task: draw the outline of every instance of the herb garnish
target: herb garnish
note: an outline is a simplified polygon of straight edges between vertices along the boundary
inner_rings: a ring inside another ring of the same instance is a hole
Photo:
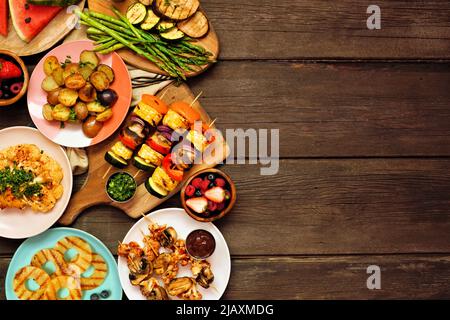
[[[12,193],[16,198],[36,196],[40,196],[41,194],[42,184],[33,182],[35,177],[31,171],[27,171],[22,168],[16,168],[18,167],[10,168],[8,167],[0,170],[0,194],[10,189]]]

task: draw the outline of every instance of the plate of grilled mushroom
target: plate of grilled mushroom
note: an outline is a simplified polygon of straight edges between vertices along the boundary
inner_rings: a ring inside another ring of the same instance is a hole
[[[155,211],[141,218],[130,230],[118,247],[118,267],[121,284],[126,296],[131,300],[219,300],[225,291],[229,280],[231,269],[231,261],[228,246],[221,232],[211,223],[205,223],[199,222],[189,217],[183,209],[177,208],[169,208]]]

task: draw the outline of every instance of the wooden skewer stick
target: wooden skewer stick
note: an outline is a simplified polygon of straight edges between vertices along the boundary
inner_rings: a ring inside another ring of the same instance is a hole
[[[203,93],[201,90],[200,92],[191,103],[190,106],[191,107],[196,103],[194,102],[198,102],[197,101]]]
[[[217,118],[215,118],[209,125],[208,127],[210,128],[214,125],[217,120]]]
[[[168,85],[167,87],[166,87],[161,91],[163,91],[161,95],[161,96],[158,97],[162,100],[166,94],[169,90],[168,86],[169,87]]]
[[[139,174],[140,174],[142,170],[138,170],[134,176],[133,177],[135,180],[136,178]]]
[[[102,178],[102,180],[104,180],[111,170],[112,169],[112,165],[110,165],[108,169],[105,173]]]

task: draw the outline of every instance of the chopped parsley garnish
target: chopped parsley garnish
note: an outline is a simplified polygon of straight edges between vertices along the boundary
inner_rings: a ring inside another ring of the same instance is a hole
[[[35,177],[31,171],[27,171],[21,168],[13,167],[15,168],[5,168],[0,171],[0,193],[4,193],[5,191],[10,190],[13,195],[17,198],[36,196],[40,196],[41,194],[42,184],[33,182]]]

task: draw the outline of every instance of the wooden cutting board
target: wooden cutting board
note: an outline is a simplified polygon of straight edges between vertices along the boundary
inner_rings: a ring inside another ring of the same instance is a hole
[[[159,74],[168,75],[153,63],[130,50],[126,49],[123,49],[116,52],[128,63],[140,69]],[[115,2],[111,0],[88,0],[88,6],[90,10],[106,14],[115,17],[114,13],[110,9],[111,6],[115,6],[120,12],[125,13],[130,4],[135,3],[137,0],[126,0],[122,2]],[[219,44],[219,39],[210,22],[209,24],[210,30],[206,36],[195,41],[192,43],[202,46],[208,51],[212,53],[211,60],[216,60],[218,57],[220,49]],[[205,71],[211,64],[202,67],[195,71],[185,72],[186,77],[193,77]]]
[[[14,52],[20,56],[28,56],[42,52],[52,47],[72,30],[69,26],[74,25],[74,21],[78,18],[73,14],[67,12],[65,7],[33,40],[28,43],[25,42],[19,38],[12,24],[12,19],[9,19],[9,32],[7,37],[0,36],[0,48]],[[82,0],[78,5],[79,8],[84,8],[86,0]]]
[[[78,192],[73,195],[65,212],[58,222],[63,225],[70,225],[87,208],[97,205],[110,205],[118,208],[131,217],[138,218],[144,213],[148,212],[178,192],[182,188],[183,182],[167,197],[163,199],[159,199],[148,193],[144,184],[149,175],[137,169],[131,163],[126,169],[118,169],[111,166],[104,159],[105,154],[118,139],[119,132],[116,132],[113,136],[106,141],[100,144],[87,149],[89,160],[89,169],[87,178],[85,184]],[[105,186],[108,179],[112,174],[119,171],[125,171],[136,177],[138,188],[136,194],[132,200],[126,203],[118,203],[111,200],[108,196],[105,190]],[[171,84],[156,95],[160,96],[163,91],[163,96],[162,100],[168,104],[177,101],[183,101],[190,103],[195,99],[193,94],[185,83],[178,86]],[[211,168],[220,163],[229,155],[229,147],[225,141],[220,139],[216,139],[216,144],[217,150],[222,150],[222,152],[218,152],[207,159],[207,163],[194,165],[185,175],[185,181],[195,173],[206,168]],[[197,110],[200,114],[203,122],[210,124],[211,120],[198,101],[193,104],[193,108]],[[210,127],[214,128],[214,124]]]

